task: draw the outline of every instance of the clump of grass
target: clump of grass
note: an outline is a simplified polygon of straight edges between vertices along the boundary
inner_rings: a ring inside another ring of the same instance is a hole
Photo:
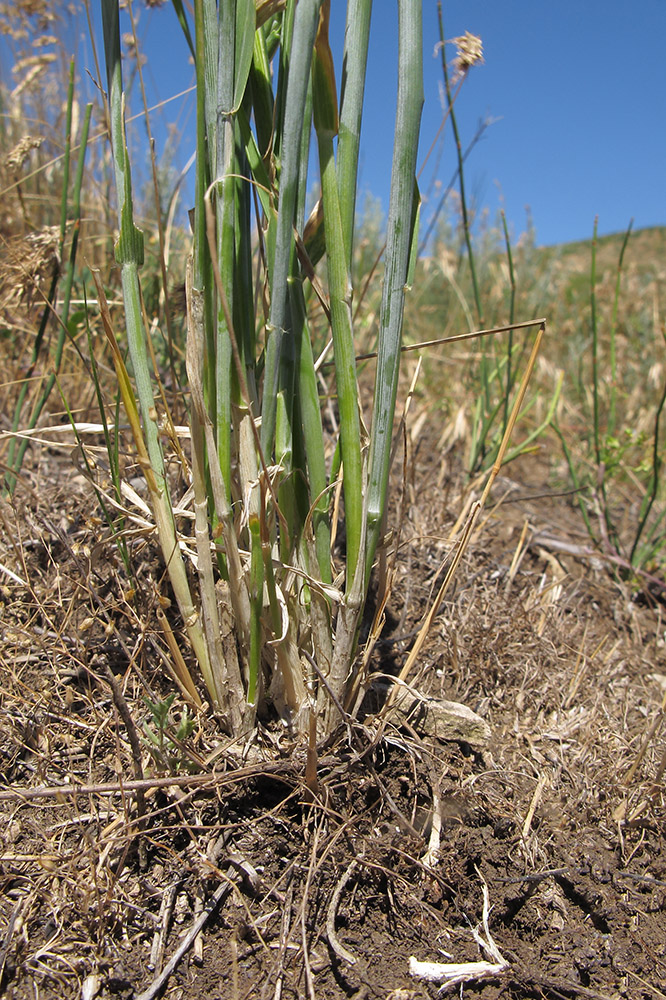
[[[359,281],[355,270],[357,170],[370,11],[370,0],[349,0],[343,60],[345,79],[338,95],[328,34],[329,2],[310,0],[258,7],[250,0],[216,7],[204,0],[195,3],[193,27],[179,8],[197,74],[197,152],[192,251],[186,279],[190,455],[179,454],[179,466],[191,479],[191,541],[183,531],[182,514],[188,503],[172,494],[162,423],[173,424],[165,404],[142,304],[143,234],[135,222],[130,158],[125,137],[121,47],[117,1],[103,3],[109,122],[117,191],[119,236],[114,250],[122,281],[128,352],[126,360],[101,281],[96,279],[102,319],[139,462],[144,471],[168,578],[212,707],[231,734],[245,733],[271,704],[289,727],[314,739],[328,735],[364,696],[367,657],[358,657],[360,627],[376,555],[384,558],[388,488],[400,367],[405,292],[413,280],[418,242],[418,201],[415,174],[422,99],[421,4],[416,0],[400,0],[397,113],[390,199],[384,246],[382,295],[374,304],[378,331],[374,379],[372,414],[362,411],[356,357],[360,306],[382,252]],[[546,326],[539,320],[515,326],[540,325],[519,389],[514,365],[504,385],[487,485],[473,512],[452,567],[457,565],[502,462],[511,455],[508,446]],[[319,202],[308,220],[304,219],[312,126],[317,143]],[[313,347],[315,323],[331,343],[316,362]],[[381,615],[391,574],[383,573],[377,602]],[[322,420],[322,405],[328,411],[331,433]],[[226,621],[233,622],[233,641],[228,643]]]
[[[121,270],[131,378],[99,280],[98,295],[124,404],[147,483],[170,582],[213,707],[231,732],[245,732],[270,700],[295,729],[327,733],[339,723],[346,699],[356,680],[354,668],[359,626],[384,519],[399,366],[404,291],[409,279],[416,215],[414,175],[422,99],[420,1],[401,0],[398,10],[400,40],[398,106],[373,412],[368,441],[362,426],[355,361],[352,270],[355,238],[355,195],[370,5],[364,0],[349,3],[344,60],[345,82],[339,99],[328,38],[329,3],[314,0],[256,7],[254,0],[216,6],[197,0],[193,27],[178,10],[195,59],[197,78],[197,156],[193,246],[187,281],[187,372],[191,399],[190,430],[198,599],[182,551],[182,532],[171,500],[149,344],[141,303],[142,234],[135,224],[129,155],[124,135],[122,66],[117,2],[103,3],[110,125],[116,180],[119,233],[115,256]],[[332,333],[334,372],[323,385],[314,363],[308,313],[309,286],[318,294]],[[322,211],[305,227],[308,150],[312,122],[317,136]],[[346,551],[343,572],[331,564],[331,541],[340,508],[331,501],[342,486]],[[330,446],[321,426],[320,390],[336,399],[337,440]],[[222,617],[232,610],[236,656],[224,655]],[[313,271],[321,252],[320,280]]]
[[[343,62],[345,79],[338,95],[328,35],[328,3],[316,0],[267,5],[196,2],[192,24],[178,7],[197,73],[197,154],[192,248],[186,274],[186,343],[169,319],[165,237],[158,225],[152,244],[160,247],[159,277],[146,256],[126,137],[119,8],[115,0],[105,0],[103,12],[108,98],[107,112],[117,204],[116,277],[93,270],[94,298],[116,377],[113,414],[109,419],[101,403],[105,389],[93,339],[98,323],[91,310],[75,320],[87,331],[93,392],[100,404],[112,489],[98,492],[127,570],[132,570],[125,527],[138,512],[145,526],[146,504],[123,483],[121,407],[147,491],[170,590],[159,602],[175,601],[187,639],[182,649],[172,618],[158,614],[179,687],[189,704],[203,707],[188,663],[193,653],[209,705],[229,733],[244,734],[272,707],[292,730],[315,737],[328,735],[364,695],[367,656],[358,656],[360,628],[376,556],[386,565],[387,501],[401,356],[405,293],[415,277],[419,198],[414,179],[422,97],[420,2],[400,0],[399,89],[391,196],[386,233],[357,231],[355,194],[370,6],[368,0],[350,0]],[[465,535],[468,539],[500,465],[511,453],[507,445],[518,411],[509,396],[524,398],[527,376],[518,388],[519,355],[510,343],[486,378],[485,390],[499,393],[481,432],[493,445],[482,452],[492,473]],[[361,405],[357,351],[377,328],[372,411]],[[319,201],[308,221],[305,217],[311,127],[317,142]],[[182,444],[174,409],[184,405],[176,390],[186,369],[190,444]],[[512,292],[509,319],[516,314],[512,251],[505,231]],[[382,572],[377,605],[384,608],[391,573]],[[66,296],[59,331],[73,336]],[[124,311],[122,322],[113,301],[119,275]],[[161,337],[149,303],[165,318],[166,336]],[[329,348],[316,360],[315,344],[330,340]],[[155,204],[165,202],[155,173]],[[84,456],[75,418],[62,394]],[[527,371],[534,365],[542,328]]]
[[[622,392],[622,379],[618,363],[618,335],[622,280],[632,227],[631,222],[620,244],[606,325],[601,326],[598,295],[597,246],[597,223],[595,219],[591,251],[589,282],[590,339],[589,344],[591,388],[586,400],[589,413],[586,433],[582,435],[582,448],[572,448],[565,433],[557,427],[569,470],[577,492],[580,510],[590,538],[608,557],[621,575],[638,576],[639,585],[665,592],[663,554],[666,547],[666,508],[663,504],[661,423],[666,399],[666,380],[655,366],[642,389],[640,402],[634,397],[633,406],[641,406],[641,415],[632,407],[630,394]],[[628,491],[632,514],[628,524],[618,509],[618,501]],[[652,381],[653,403],[646,406],[645,393]],[[662,327],[658,332],[666,344],[666,336]]]

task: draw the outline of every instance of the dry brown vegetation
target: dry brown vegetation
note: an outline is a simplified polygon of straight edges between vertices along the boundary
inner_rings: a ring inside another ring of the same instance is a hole
[[[466,703],[490,725],[490,738],[479,744],[433,738],[415,717],[401,724],[370,713],[320,752],[317,796],[307,790],[305,753],[266,721],[247,750],[228,744],[210,718],[196,714],[194,730],[180,742],[175,734],[183,704],[173,706],[160,751],[146,740],[144,727],[157,728],[145,702],[165,699],[164,640],[147,606],[160,580],[154,545],[144,536],[137,578],[144,601],[129,598],[115,546],[99,529],[98,509],[86,478],[72,473],[69,458],[42,447],[39,463],[29,471],[35,487],[2,508],[5,530],[0,561],[24,580],[3,582],[2,643],[3,977],[7,996],[79,996],[84,988],[108,997],[138,995],[155,979],[204,904],[220,896],[202,935],[202,955],[191,949],[168,981],[168,996],[303,996],[331,997],[353,995],[435,995],[409,977],[408,958],[440,960],[440,948],[460,961],[478,958],[467,923],[480,920],[483,882],[490,893],[492,933],[509,967],[498,980],[467,988],[481,996],[656,997],[663,979],[664,815],[662,707],[666,682],[666,648],[661,605],[649,606],[611,578],[603,563],[552,552],[552,537],[582,543],[580,525],[568,498],[545,498],[544,467],[528,459],[498,484],[497,503],[471,548],[420,658],[412,686],[423,694]],[[447,558],[449,533],[463,501],[456,461],[438,454],[435,438],[421,430],[408,465],[398,578],[372,668],[385,675],[400,667]],[[424,864],[434,820],[442,827],[436,865]],[[339,944],[358,960],[352,967],[336,950]]]

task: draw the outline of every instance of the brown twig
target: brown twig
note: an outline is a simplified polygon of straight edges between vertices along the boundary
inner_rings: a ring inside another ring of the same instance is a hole
[[[106,662],[102,662],[101,665],[105,678],[111,689],[114,704],[125,726],[130,744],[135,780],[140,782],[144,780],[144,776],[141,757],[141,746],[135,724],[123,693],[117,679]],[[143,830],[146,807],[143,788],[137,788],[136,799],[139,831]],[[140,838],[139,845],[139,851],[141,867],[145,867],[146,858],[145,853],[145,845]],[[93,661],[91,668],[95,666]]]
[[[514,331],[514,330],[539,326],[547,321],[543,317],[532,320],[518,322],[513,324],[468,332],[421,342],[410,345],[402,345],[400,349],[401,353],[406,353],[451,343],[475,339],[485,336]],[[373,360],[379,355],[374,351],[356,355],[355,359],[357,363],[367,360]],[[332,367],[334,362],[322,362],[320,367]]]
[[[290,933],[293,899],[293,886],[290,881],[286,891],[282,911],[281,927],[280,932],[278,965],[273,1000],[280,1000],[282,993],[282,989],[284,977],[284,965],[288,939]],[[288,878],[291,880],[291,873]]]
[[[194,938],[193,949],[193,960],[198,965],[203,964],[203,938],[201,932]],[[202,915],[204,908],[204,899],[201,890],[197,890],[194,902],[194,916],[196,920]]]
[[[610,564],[619,568],[641,580],[647,589],[649,584],[662,593],[666,592],[666,581],[638,567],[634,567],[629,561],[615,552],[600,551],[589,546],[571,543],[566,540],[551,536],[545,533],[539,533],[532,538],[530,545],[538,545],[582,559],[596,559]]]
[[[155,930],[148,967],[151,972],[155,970],[159,973],[162,969],[163,959],[170,922],[174,906],[176,895],[180,882],[176,881],[168,887],[163,897],[159,917],[159,927]]]
[[[231,882],[222,882],[205,905],[202,913],[193,923],[175,953],[159,975],[155,979],[149,988],[136,997],[136,1000],[152,1000],[162,988],[183,957],[188,951],[212,914],[223,899],[229,894],[232,886]]]
[[[0,791],[0,801],[9,801],[71,797],[76,795],[134,793],[143,792],[156,788],[199,786],[209,785],[218,788],[225,784],[260,775],[291,776],[294,780],[301,769],[297,763],[283,762],[264,762],[235,769],[218,774],[210,773],[191,775],[175,775],[133,780],[85,785],[40,786],[32,788],[5,788]],[[319,763],[320,767],[329,767],[340,763],[335,757],[328,756],[320,759]]]

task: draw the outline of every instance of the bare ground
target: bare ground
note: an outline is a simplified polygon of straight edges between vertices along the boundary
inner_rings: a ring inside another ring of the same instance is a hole
[[[0,659],[2,664],[0,984],[7,998],[124,998],[158,995],[159,975],[199,920],[203,930],[159,988],[169,998],[434,998],[439,985],[411,976],[409,961],[475,962],[485,958],[471,933],[482,921],[484,886],[491,905],[488,928],[506,968],[464,987],[479,1000],[661,998],[666,994],[666,879],[663,703],[666,693],[666,638],[663,604],[616,581],[601,561],[559,552],[552,539],[585,545],[569,496],[555,496],[547,465],[533,460],[509,468],[494,490],[494,502],[430,634],[410,683],[424,693],[465,703],[488,722],[492,736],[478,745],[438,740],[371,714],[320,749],[318,794],[313,798],[304,785],[304,752],[268,723],[245,754],[225,741],[213,719],[201,718],[184,744],[165,747],[161,769],[142,741],[133,751],[124,708],[137,720],[151,722],[146,701],[163,698],[162,641],[150,608],[163,588],[150,539],[136,535],[139,595],[131,596],[117,550],[105,535],[87,482],[58,454],[43,450],[16,502],[4,505],[0,561],[24,582],[2,576]],[[451,528],[462,507],[459,478],[437,450],[421,444],[408,471],[397,578],[386,625],[371,665],[379,673],[397,672],[443,572]],[[439,850],[428,856],[434,822],[441,829]]]

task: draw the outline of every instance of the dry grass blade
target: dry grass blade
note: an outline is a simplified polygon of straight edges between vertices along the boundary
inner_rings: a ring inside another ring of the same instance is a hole
[[[545,320],[539,321],[539,328],[502,440],[498,454],[479,500],[473,503],[444,580],[428,612],[410,653],[398,676],[401,681],[405,681],[410,674],[415,664],[467,548],[468,544],[502,464],[521,408],[534,367],[545,331]],[[393,691],[388,703],[392,704],[396,696]]]
[[[509,325],[497,326],[487,329],[473,331],[420,342],[413,344],[406,344],[401,346],[401,353],[410,353],[448,344],[467,341],[502,333],[510,332],[520,329],[526,329],[546,323],[544,317],[532,320],[519,322]],[[356,362],[377,359],[377,351],[356,355]],[[322,363],[321,367],[325,367],[333,363]]]

